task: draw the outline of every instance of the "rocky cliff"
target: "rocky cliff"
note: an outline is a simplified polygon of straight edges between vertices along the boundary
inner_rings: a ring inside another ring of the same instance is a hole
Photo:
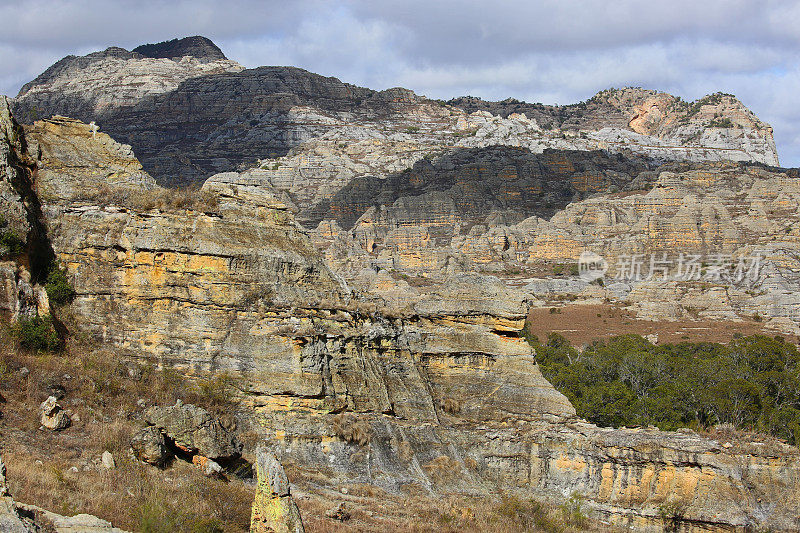
[[[487,102],[472,98],[459,98],[446,103],[429,100],[403,88],[377,92],[287,66],[246,69],[226,58],[214,44],[200,36],[151,45],[143,45],[130,52],[116,47],[80,57],[65,57],[23,88],[13,103],[17,116],[27,122],[57,114],[94,122],[117,139],[133,146],[148,171],[164,185],[201,180],[215,173],[270,159],[267,169],[286,164],[280,157],[297,147],[291,156],[303,158],[305,170],[299,174],[276,173],[291,190],[311,179],[314,190],[333,186],[325,181],[333,176],[342,186],[355,177],[401,170],[421,157],[454,145],[477,148],[498,144],[525,147],[536,153],[551,148],[633,153],[659,161],[680,160],[740,160],[779,164],[771,129],[731,95],[713,94],[690,104],[668,94],[633,88],[603,91],[585,103],[559,107],[513,101]],[[319,162],[320,149],[327,152]]]
[[[441,282],[411,289],[408,283],[368,270],[348,284],[331,272],[307,235],[295,222],[283,193],[245,175],[227,174],[208,181],[193,197],[160,189],[142,169],[129,149],[83,123],[61,117],[35,123],[24,132],[31,161],[34,197],[40,202],[48,240],[78,293],[68,312],[70,333],[88,336],[112,349],[117,357],[149,361],[194,376],[231,372],[257,428],[283,461],[324,472],[331,486],[342,480],[372,484],[394,492],[413,486],[428,491],[492,492],[496,486],[559,501],[573,493],[593,512],[616,524],[656,530],[668,523],[696,529],[763,527],[784,530],[797,529],[800,461],[796,449],[787,446],[732,448],[691,434],[601,429],[577,420],[571,404],[540,375],[532,348],[520,337],[530,296],[488,276],[455,273]],[[22,157],[6,136],[7,153]],[[7,120],[4,131],[20,129]]]

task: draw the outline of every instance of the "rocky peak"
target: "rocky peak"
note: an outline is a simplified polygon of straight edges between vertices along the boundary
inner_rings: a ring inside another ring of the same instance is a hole
[[[183,57],[188,56],[201,60],[226,60],[227,58],[218,46],[209,39],[201,36],[193,36],[180,39],[174,39],[154,44],[147,44],[141,45],[133,49],[133,52],[149,58],[160,58],[179,59]]]
[[[23,88],[13,104],[17,118],[26,123],[58,114],[97,123],[116,139],[131,145],[150,174],[166,185],[199,181],[212,175],[254,165],[257,160],[285,156],[291,150],[325,138],[338,147],[364,141],[387,140],[413,158],[455,145],[476,148],[494,145],[524,146],[537,153],[549,148],[639,154],[660,161],[740,160],[779,164],[771,129],[733,97],[712,95],[691,104],[665,93],[637,88],[607,90],[584,102],[563,106],[526,103],[512,98],[493,103],[472,97],[455,98],[447,103],[429,100],[401,87],[378,92],[292,67],[263,67],[247,69],[227,58],[212,41],[196,36],[137,47],[131,52],[115,48],[81,57],[68,56]],[[353,164],[361,169],[373,156]],[[390,167],[400,164],[394,155]]]

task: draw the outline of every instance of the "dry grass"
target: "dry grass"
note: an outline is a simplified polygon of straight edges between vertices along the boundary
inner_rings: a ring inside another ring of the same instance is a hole
[[[527,323],[528,331],[543,341],[547,338],[548,333],[555,332],[565,337],[576,347],[590,344],[596,340],[606,340],[611,337],[630,333],[644,336],[657,334],[659,344],[684,342],[718,342],[727,343],[738,333],[743,335],[762,334],[774,335],[756,321],[746,321],[738,322],[722,320],[706,320],[652,321],[639,319],[631,312],[614,305],[594,305],[569,304],[556,308],[534,308],[529,313]],[[552,313],[549,309],[557,309],[557,313]]]
[[[247,531],[254,487],[234,479],[229,482],[205,478],[197,468],[178,460],[165,471],[133,461],[128,454],[129,437],[140,427],[143,408],[137,400],[146,400],[146,405],[172,403],[178,398],[226,413],[236,409],[227,392],[237,384],[228,376],[190,381],[175,370],[159,371],[152,365],[121,361],[114,353],[71,338],[64,353],[38,355],[20,350],[0,331],[0,390],[7,403],[0,404],[0,449],[7,464],[11,491],[17,500],[64,514],[91,513],[130,531],[161,532]],[[506,497],[492,499],[434,495],[418,485],[407,486],[406,494],[390,494],[372,485],[348,485],[348,495],[333,490],[337,473],[323,470],[304,471],[292,465],[286,466],[308,532],[420,532],[424,531],[496,533],[510,531],[570,531],[559,507]],[[59,402],[74,415],[73,427],[58,433],[38,430],[37,410],[40,403],[59,386],[66,396]],[[346,441],[365,446],[370,440],[369,426],[354,413],[343,413],[333,418],[335,433]],[[458,463],[444,456],[423,466],[430,476],[444,482],[462,473]],[[345,523],[326,518],[324,513],[344,499],[353,517]],[[98,461],[104,450],[112,451],[118,468],[106,471]],[[260,436],[246,428],[242,432],[255,444]]]
[[[202,212],[215,210],[218,206],[218,194],[208,191],[202,190],[199,185],[192,185],[181,188],[170,189],[158,187],[150,190],[143,190],[120,186],[103,185],[104,186],[88,191],[82,199],[102,206],[115,205],[132,208],[138,211],[149,211],[155,209],[167,212],[180,212],[189,210]]]
[[[354,443],[363,446],[369,443],[371,438],[369,424],[365,421],[359,419],[355,414],[349,413],[343,413],[333,417],[332,422],[332,428],[335,435],[340,438],[349,443]]]
[[[766,454],[785,457],[798,454],[797,448],[788,448],[784,441],[768,434],[736,428],[731,424],[720,424],[704,429],[700,428],[697,432],[700,436],[715,440],[721,445],[728,443],[732,446],[728,450],[733,453],[744,454],[754,454],[761,455]]]
[[[446,484],[452,481],[461,475],[462,471],[460,463],[446,455],[443,455],[421,466],[431,480],[438,485]]]
[[[129,457],[129,438],[142,424],[142,411],[148,405],[173,403],[177,398],[222,412],[230,412],[237,407],[224,394],[232,381],[227,376],[192,382],[174,370],[158,371],[152,365],[121,361],[112,353],[71,340],[65,352],[40,354],[25,351],[16,346],[6,330],[0,331],[0,390],[6,402],[0,405],[0,449],[7,467],[11,492],[16,500],[63,514],[89,513],[111,521],[114,525],[130,531],[177,532],[247,531],[254,488],[237,479],[226,482],[204,477],[199,469],[178,460],[165,471],[138,462]],[[74,424],[63,432],[40,431],[37,413],[39,404],[55,390],[65,394],[59,403],[72,414]],[[108,471],[98,461],[106,449],[113,454],[118,468]]]
[[[529,532],[570,533],[580,531],[606,531],[604,526],[575,515],[566,506],[549,504],[505,494],[484,498],[456,495],[432,496],[423,489],[410,487],[407,495],[396,495],[373,489],[370,494],[361,492],[349,485],[347,495],[331,491],[321,491],[314,486],[307,492],[300,474],[293,471],[290,475],[295,483],[295,496],[302,515],[307,533],[406,533],[436,532],[441,533],[488,533]],[[350,520],[341,522],[325,517],[325,513],[344,501],[351,516]]]
[[[117,469],[106,471],[101,467],[73,472],[71,468],[82,461],[64,454],[57,460],[47,454],[32,455],[29,449],[21,450],[10,444],[4,450],[4,460],[7,464],[10,487],[15,499],[66,515],[89,513],[111,521],[116,526],[131,531],[169,532],[188,531],[244,531],[248,529],[253,490],[239,481],[226,482],[207,478],[191,465],[180,463],[165,471],[141,464],[122,454],[116,456]],[[99,454],[101,447],[87,444],[82,452]]]

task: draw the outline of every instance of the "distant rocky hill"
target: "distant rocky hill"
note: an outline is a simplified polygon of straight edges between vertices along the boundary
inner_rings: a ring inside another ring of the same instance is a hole
[[[536,153],[551,148],[635,153],[658,162],[673,160],[737,160],[779,164],[771,129],[731,95],[714,94],[690,104],[668,94],[633,88],[603,91],[586,102],[560,107],[514,101],[489,102],[467,97],[444,102],[432,101],[405,89],[374,91],[290,67],[262,67],[249,70],[226,58],[215,44],[198,36],[125,50],[118,47],[80,57],[67,56],[22,88],[12,106],[24,123],[58,114],[97,123],[103,131],[132,146],[146,168],[159,182],[167,185],[202,180],[215,173],[253,165],[259,160],[274,160],[311,141],[336,140],[328,149],[336,159],[351,145],[367,140],[402,145],[412,163],[425,154],[451,146],[482,147],[498,144],[525,147]],[[390,152],[383,163],[394,165],[398,158]],[[382,161],[374,158],[370,171],[381,170]]]

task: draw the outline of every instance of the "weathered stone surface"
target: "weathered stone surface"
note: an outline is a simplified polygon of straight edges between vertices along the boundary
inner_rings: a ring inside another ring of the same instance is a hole
[[[21,516],[13,501],[10,497],[4,496],[0,498],[0,531],[7,533],[27,533],[37,531],[30,522],[26,523]]]
[[[688,526],[713,528],[723,526],[741,528],[763,527],[789,531],[800,526],[800,512],[796,495],[800,489],[795,471],[799,461],[796,448],[780,445],[771,450],[763,450],[763,443],[752,444],[734,452],[722,448],[718,442],[687,434],[640,430],[621,430],[599,429],[584,422],[563,427],[553,427],[534,435],[531,450],[530,485],[541,494],[557,492],[568,493],[575,492],[593,504],[614,523],[641,528],[658,524],[660,514],[673,512],[674,523]]]
[[[106,134],[97,131],[89,125],[76,120],[63,117],[54,117],[48,120],[36,122],[28,131],[26,138],[30,141],[29,152],[36,155],[40,170],[48,172],[58,172],[62,178],[58,180],[39,179],[37,185],[37,193],[42,200],[57,199],[61,201],[90,199],[105,191],[97,189],[128,186],[147,191],[156,188],[155,181],[145,172],[129,146],[117,143]]]
[[[800,181],[794,171],[725,164],[677,173],[661,172],[651,190],[593,198],[571,204],[548,220],[533,217],[513,226],[499,226],[484,233],[453,240],[451,244],[477,264],[505,265],[509,268],[521,268],[543,262],[576,262],[581,252],[589,249],[605,258],[609,266],[605,288],[566,285],[556,279],[546,282],[551,288],[530,286],[535,295],[575,294],[583,298],[609,298],[627,302],[641,317],[656,320],[670,320],[690,318],[733,319],[758,315],[779,331],[796,334],[800,320],[797,292],[800,285],[798,235],[800,220],[796,206],[800,204]],[[657,259],[665,255],[672,261],[670,275],[674,275],[680,253],[686,259],[695,254],[706,264],[696,280],[663,280],[661,272],[647,279],[652,254]],[[641,278],[613,286],[616,277],[623,277],[620,259],[635,256],[642,262]],[[494,244],[500,237],[508,240],[508,250],[502,250]],[[750,271],[751,257],[760,257],[758,270]],[[723,266],[724,277],[715,275],[710,267]],[[737,273],[741,260],[746,268]]]
[[[24,161],[26,157],[25,137],[21,129],[12,118],[8,99],[0,94],[0,212],[4,221],[4,226],[0,230],[6,232],[12,232],[25,243],[31,228],[27,212],[22,202],[23,193],[20,189],[25,179]],[[0,250],[4,256],[8,252]]]
[[[688,104],[666,93],[630,87],[602,91],[587,101],[567,106],[553,106],[526,103],[511,99],[498,102],[490,102],[472,97],[458,98],[448,102],[471,113],[482,111],[508,118],[523,116],[542,125],[548,125],[567,132],[575,132],[596,130],[596,135],[589,135],[612,145],[617,143],[636,153],[647,153],[656,158],[694,160],[714,160],[714,156],[702,148],[739,148],[742,154],[717,155],[720,159],[752,160],[778,166],[778,159],[770,127],[759,120],[732,95],[715,93]],[[682,146],[683,155],[670,155]]]
[[[104,468],[108,470],[114,469],[116,467],[116,463],[113,456],[110,452],[106,450],[103,453],[101,457],[101,462]]]
[[[498,483],[526,494],[561,499],[575,491],[583,497],[588,509],[641,529],[662,525],[656,512],[674,492],[687,496],[682,524],[700,523],[713,527],[769,527],[787,530],[797,529],[798,458],[796,448],[724,448],[712,441],[682,434],[605,430],[575,420],[573,407],[539,373],[532,350],[519,336],[529,296],[487,277],[452,275],[446,280],[421,283],[396,280],[388,272],[359,275],[366,293],[356,294],[326,267],[309,239],[294,222],[279,193],[227,176],[208,185],[218,201],[201,211],[186,207],[140,208],[127,197],[101,207],[84,198],[49,199],[44,207],[52,244],[79,292],[72,309],[76,331],[94,334],[121,356],[152,359],[165,366],[200,373],[225,369],[239,376],[252,415],[278,457],[331,472],[331,481],[366,482],[397,492],[410,483],[434,491],[490,492]],[[42,150],[37,186],[76,175],[90,185],[91,171],[76,171],[81,163],[58,158],[64,150]],[[333,419],[344,412],[347,420],[367,426],[368,439],[349,439],[336,432]],[[258,508],[274,506],[276,516],[296,516],[285,495],[272,498],[272,487]],[[179,427],[199,427],[178,405],[159,412],[163,428],[172,417],[181,421]],[[541,230],[556,227],[551,220],[521,222],[522,228]],[[402,309],[387,308],[380,287],[388,287]],[[120,190],[147,194],[141,182],[119,184]],[[49,128],[33,128],[41,136],[53,135]],[[191,450],[197,444],[187,436],[182,445]],[[583,244],[582,233],[566,236]],[[547,254],[559,251],[555,238]],[[99,150],[94,143],[85,142],[86,150]],[[108,178],[95,181],[100,188]]]
[[[166,440],[163,433],[156,426],[147,426],[138,431],[132,436],[130,444],[134,455],[139,460],[155,466],[163,467],[168,460],[171,454],[167,446]]]
[[[178,448],[192,455],[197,454],[214,459],[228,459],[238,457],[241,451],[242,445],[236,441],[235,437],[223,427],[219,420],[204,409],[189,404],[185,405],[179,401],[174,406],[166,407],[153,406],[146,411],[144,417],[146,422],[162,431],[174,444]]]
[[[335,219],[343,228],[350,229],[371,206],[384,205],[389,212],[371,216],[364,223],[376,226],[382,223],[391,228],[401,226],[426,225],[434,236],[458,234],[460,226],[469,227],[477,223],[486,223],[492,214],[519,221],[533,214],[549,217],[572,201],[614,187],[623,188],[641,172],[649,169],[646,161],[617,158],[602,152],[548,150],[538,155],[524,148],[493,146],[485,148],[456,148],[430,160],[424,159],[405,171],[379,177],[367,177],[353,180],[328,200],[301,214],[313,226],[323,219]]]
[[[283,468],[277,458],[262,445],[256,451],[256,461],[257,487],[252,509],[251,524],[251,533],[302,533],[304,529],[299,511],[291,495],[289,483]]]
[[[213,460],[199,454],[197,454],[192,457],[192,464],[200,468],[204,475],[207,477],[224,479],[224,474],[223,469],[220,464]]]
[[[8,496],[8,486],[6,476],[6,468],[5,464],[2,459],[2,456],[0,456],[0,497]]]
[[[201,36],[194,36],[180,39],[175,39],[159,43],[142,45],[133,49],[131,52],[140,54],[143,56],[153,58],[160,58],[179,59],[185,57],[191,57],[200,60],[213,61],[227,59],[220,49],[210,40]]]
[[[8,101],[4,96],[0,96],[0,234],[2,238],[0,244],[0,312],[9,315],[13,322],[21,318],[49,315],[50,309],[47,295],[41,284],[47,264],[52,258],[53,254],[44,236],[46,232],[38,198],[34,193],[32,179],[35,169],[35,163],[28,153],[29,148],[22,127],[18,125],[11,114]]]
[[[58,403],[55,396],[50,396],[40,405],[39,412],[41,425],[48,429],[55,431],[59,431],[68,428],[71,424],[71,418]]]

